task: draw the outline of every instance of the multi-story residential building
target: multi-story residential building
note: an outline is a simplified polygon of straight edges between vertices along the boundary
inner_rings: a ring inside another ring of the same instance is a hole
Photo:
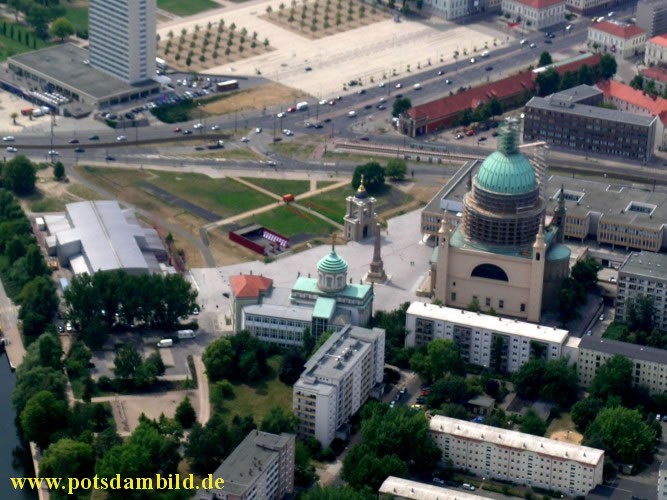
[[[658,500],[663,500],[667,499],[667,459],[662,461],[659,469],[658,490]]]
[[[652,82],[656,93],[663,96],[667,85],[667,68],[659,66],[652,66],[639,70],[643,78],[643,90],[650,90],[649,83]]]
[[[293,388],[293,412],[300,420],[299,435],[308,438],[315,438],[325,447],[331,443],[340,430],[342,436],[346,438],[348,419],[358,411],[373,389],[383,381],[385,342],[385,330],[378,328],[369,329],[358,327],[348,326],[341,331],[333,334],[316,352],[308,361],[301,376]]]
[[[649,39],[646,44],[645,53],[645,63],[647,66],[658,65],[663,65],[667,64],[667,35],[661,34],[662,35],[655,36]]]
[[[585,15],[589,13],[594,11],[598,11],[606,6],[611,6],[617,4],[616,0],[566,0],[566,9],[571,12],[574,12],[581,15],[581,14]]]
[[[627,320],[629,301],[636,300],[639,296],[650,297],[654,302],[654,325],[661,330],[667,331],[667,254],[648,252],[631,253],[619,269],[616,305],[616,320],[623,321]],[[651,211],[651,206],[646,208]],[[665,355],[667,359],[667,351]]]
[[[378,500],[476,500],[488,498],[476,494],[442,487],[436,485],[423,483],[393,476],[389,476],[382,484],[378,492]]]
[[[659,121],[657,117],[640,115],[622,111],[577,103],[570,95],[557,93],[547,97],[534,97],[526,104],[523,136],[525,141],[546,141],[549,145],[569,149],[636,160],[649,160],[653,154]]]
[[[667,350],[590,336],[585,336],[580,339],[577,363],[577,373],[582,387],[588,387],[600,367],[610,358],[615,355],[621,355],[633,362],[633,384],[645,386],[653,394],[663,394],[667,388]]]
[[[295,435],[283,433],[279,435],[253,430],[242,441],[213,474],[213,483],[219,479],[224,479],[224,488],[207,490],[200,488],[195,496],[196,500],[280,500],[294,491],[295,449]]]
[[[636,24],[647,32],[647,36],[650,38],[667,32],[667,1],[663,0],[641,0],[637,3],[636,12]]]
[[[431,304],[413,302],[409,307],[406,314],[406,348],[427,344],[436,339],[452,340],[459,348],[462,358],[466,362],[505,372],[515,372],[526,362],[533,358],[558,359],[563,355],[563,348],[568,336],[567,330],[546,327],[530,323]],[[487,307],[491,299],[481,296],[477,298],[482,307]]]
[[[605,52],[610,52],[618,55],[625,59],[631,57],[635,56],[644,51],[646,40],[646,32],[638,26],[609,21],[592,24],[588,29],[588,44],[591,48]]]
[[[153,79],[156,73],[156,0],[89,0],[89,51],[90,63],[93,67],[111,74],[123,81],[132,84]]]
[[[604,451],[580,445],[545,438],[437,415],[431,418],[429,423],[431,436],[442,452],[442,461],[450,460],[455,468],[466,470],[475,475],[558,491],[571,495],[584,495],[603,482]]]
[[[501,9],[503,13],[508,13],[515,19],[524,26],[530,29],[539,30],[563,23],[565,19],[565,8],[566,4],[565,0],[502,0],[501,5]]]

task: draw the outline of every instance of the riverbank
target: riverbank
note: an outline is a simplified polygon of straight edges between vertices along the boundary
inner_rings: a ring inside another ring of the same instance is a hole
[[[4,286],[0,280],[0,328],[6,341],[5,349],[10,365],[13,369],[18,368],[27,354],[19,330],[18,309],[5,292]]]

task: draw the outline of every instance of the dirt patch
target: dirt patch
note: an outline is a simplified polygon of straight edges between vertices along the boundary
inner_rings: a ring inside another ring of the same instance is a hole
[[[564,431],[557,431],[550,434],[549,438],[560,441],[567,442],[575,444],[581,444],[583,440],[583,435],[576,431],[572,430]]]
[[[352,0],[348,2],[326,0],[326,2],[319,0],[300,3],[293,2],[288,8],[283,2],[276,11],[270,6],[266,8],[266,13],[259,18],[271,22],[283,28],[313,40],[344,32],[391,18],[386,8],[379,6],[374,2],[370,5],[363,2]]]
[[[204,111],[210,115],[222,115],[238,111],[251,110],[264,110],[267,108],[287,102],[291,102],[306,97],[306,94],[296,89],[276,83],[270,83],[232,94],[227,98],[208,104],[203,107]]]

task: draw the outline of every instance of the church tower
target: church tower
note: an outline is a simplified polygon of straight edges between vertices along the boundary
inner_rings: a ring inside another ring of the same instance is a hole
[[[449,298],[447,295],[447,288],[449,260],[449,240],[451,233],[451,229],[447,207],[445,208],[438,233],[437,271],[430,277],[435,280],[435,298],[447,305]]]
[[[530,285],[531,295],[528,304],[527,317],[528,321],[539,323],[541,314],[542,303],[544,283],[546,255],[547,247],[545,242],[544,227],[544,223],[542,218],[533,246],[531,269]]]
[[[359,241],[373,235],[374,231],[376,218],[375,209],[376,199],[370,196],[366,190],[363,177],[362,175],[360,184],[355,195],[346,197],[347,209],[344,219],[344,228],[345,238],[349,241]]]
[[[557,231],[556,240],[557,243],[563,243],[564,240],[566,213],[564,187],[562,184],[559,193],[558,205],[554,215],[554,221],[557,227]]]

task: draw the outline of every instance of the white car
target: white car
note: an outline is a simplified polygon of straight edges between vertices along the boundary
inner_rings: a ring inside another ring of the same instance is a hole
[[[614,11],[610,12],[607,14],[608,15],[606,16],[610,18],[614,16],[614,12],[612,12]]]
[[[255,129],[255,133],[258,134],[260,134],[262,132],[262,128],[258,127]]]
[[[193,128],[196,129],[200,129],[204,126],[200,123],[197,123],[193,125]]]
[[[119,136],[118,136],[116,140],[120,142],[128,141],[127,140],[127,136],[121,135]]]
[[[385,82],[381,82],[379,85],[379,88],[381,88],[385,87]]]
[[[471,58],[470,61],[471,64],[473,64],[477,61],[476,60],[475,58]]]
[[[284,129],[283,131],[284,135],[288,136],[292,136],[295,134],[289,129]]]
[[[216,131],[220,130],[220,126],[218,125],[213,125],[212,127],[211,125],[211,130]]]
[[[572,30],[573,26],[571,25],[567,25],[565,29],[567,31],[568,31]]]
[[[245,136],[244,135],[241,139],[241,143],[242,142],[246,143],[249,142],[249,139]]]
[[[68,321],[66,324],[66,330],[67,332],[71,332],[73,331],[73,327],[71,321]]]
[[[357,117],[356,116],[356,112],[354,111],[349,111],[348,113],[348,117],[351,118]]]
[[[319,105],[325,105],[329,102],[325,99],[319,101]]]
[[[402,84],[399,83],[395,85],[395,88],[398,89],[402,88]]]
[[[3,141],[8,142],[15,141],[15,137],[13,136],[4,136],[3,139]]]
[[[417,83],[413,85],[413,88],[416,90],[420,90],[421,88],[421,84],[419,83]]]
[[[281,112],[277,114],[277,118],[283,118],[287,115],[286,114],[285,112]]]
[[[532,43],[528,46],[531,48],[536,48],[537,44],[536,46],[536,43]]]
[[[49,156],[59,156],[59,152],[55,150],[50,150],[48,153]]]
[[[13,147],[12,148],[11,146],[6,148],[6,151],[10,153],[15,153],[17,152],[17,148]]]

